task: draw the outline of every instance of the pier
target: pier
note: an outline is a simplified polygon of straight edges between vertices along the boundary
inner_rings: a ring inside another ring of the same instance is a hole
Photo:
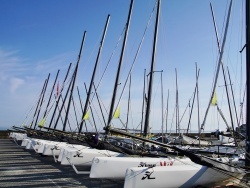
[[[40,155],[33,150],[32,151],[28,151],[22,148],[18,145],[12,140],[8,139],[0,139],[0,187],[17,188],[21,188],[50,187],[65,188],[69,187],[90,188],[115,188],[123,187],[124,181],[111,180],[103,179],[92,179],[87,175],[76,174],[71,166],[64,166],[59,163],[55,163],[53,157],[49,156],[44,156]]]

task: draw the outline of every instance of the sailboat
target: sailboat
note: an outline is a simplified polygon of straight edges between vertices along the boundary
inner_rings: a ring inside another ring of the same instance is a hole
[[[112,174],[108,173],[109,175],[105,176],[105,172],[99,173],[101,168],[96,168],[96,166],[103,167],[105,162],[109,164],[116,163],[119,167],[121,164],[123,171],[126,167],[128,167],[126,171],[124,187],[189,187],[203,185],[212,185],[216,183],[224,183],[228,181],[236,183],[239,183],[244,176],[250,172],[244,168],[238,167],[225,161],[222,161],[221,158],[215,158],[207,157],[203,155],[195,153],[190,150],[185,150],[180,147],[176,146],[172,146],[144,138],[136,136],[126,132],[113,128],[109,127],[108,131],[112,133],[122,135],[161,146],[165,148],[169,148],[179,152],[191,159],[191,163],[182,163],[182,165],[169,165],[163,166],[151,165],[148,167],[134,166],[136,163],[135,161],[134,165],[131,161],[126,163],[126,157],[117,159],[113,157],[108,159],[102,158],[95,158],[93,161],[93,170],[91,169],[90,177],[97,177],[101,178],[106,177],[112,177],[118,178],[114,173],[120,174],[119,178],[123,178],[122,177],[122,173],[114,169]],[[241,185],[243,187],[248,187],[248,185],[243,181]],[[142,159],[136,159],[138,165],[138,161],[143,160]],[[160,7],[160,0],[158,2],[158,7]],[[231,0],[230,6],[232,6],[232,2]],[[127,161],[131,160],[129,157]],[[147,127],[144,129],[147,130]],[[146,133],[147,131],[143,132]]]
[[[106,130],[107,132],[114,133],[122,135],[136,139],[146,143],[150,143],[162,146],[162,147],[171,149],[183,154],[189,158],[185,158],[181,160],[177,160],[177,158],[174,160],[180,162],[179,165],[175,165],[171,158],[167,159],[157,159],[153,159],[139,158],[134,158],[134,161],[127,157],[119,157],[114,158],[110,157],[109,160],[106,158],[94,158],[91,164],[96,164],[100,163],[104,168],[105,159],[107,162],[115,159],[117,162],[117,166],[125,161],[131,160],[130,166],[123,165],[119,173],[121,178],[121,171],[124,174],[122,178],[125,178],[125,182],[124,187],[188,187],[213,183],[219,181],[229,180],[232,177],[235,181],[240,179],[249,172],[242,168],[237,168],[233,165],[228,164],[202,155],[199,155],[175,146],[172,146],[144,138],[129,134],[129,133],[109,127],[107,127]],[[145,130],[144,134],[146,135],[149,128],[145,126]],[[75,147],[74,150],[77,151],[83,149]],[[62,157],[60,154],[58,160],[62,161]],[[249,152],[247,149],[247,158],[249,158]],[[160,0],[157,7],[160,8]],[[127,168],[126,174],[123,170]],[[249,7],[249,4],[246,5]],[[146,115],[149,117],[149,114]]]
[[[138,168],[142,167],[171,166],[178,166],[178,168],[182,168],[180,166],[188,164],[193,164],[192,160],[185,158],[179,158],[174,159],[166,156],[163,158],[157,158],[156,155],[151,155],[151,157],[143,156],[145,157],[139,156],[111,157],[107,158],[101,157],[95,157],[93,160],[90,173],[90,178],[106,178],[125,179],[125,172],[127,168],[132,167],[138,167]],[[154,39],[153,53],[151,66],[150,75],[148,94],[148,100],[145,118],[144,137],[148,136],[147,135],[148,131],[149,117],[150,106],[152,90],[154,68],[155,58],[157,39],[158,28],[160,9],[160,1],[157,1],[156,8],[157,6],[156,17]],[[120,168],[109,168],[109,172],[104,171],[105,167],[114,165]],[[129,133],[124,134],[120,130],[118,134],[130,137]],[[144,145],[148,144],[147,139],[144,139]],[[113,129],[109,127],[106,131],[113,131]],[[132,138],[137,138],[136,136]]]
[[[178,151],[181,152],[191,159],[196,164],[185,168],[180,169],[169,167],[164,168],[162,167],[144,168],[132,167],[127,169],[124,187],[152,187],[150,186],[159,187],[188,187],[202,185],[206,185],[208,186],[219,182],[225,185],[226,181],[233,182],[237,185],[239,182],[241,187],[250,187],[243,180],[241,183],[241,179],[250,172],[247,169],[238,167],[223,161],[202,155],[193,153],[189,151],[185,151],[177,147],[174,148]],[[246,1],[246,7],[247,33],[246,31],[247,37],[247,44],[249,39],[250,34],[249,27],[249,5],[249,1]],[[247,67],[249,67],[249,49],[247,49]],[[247,147],[246,156],[246,160],[249,160],[249,152]],[[176,180],[176,176],[180,176],[183,178]],[[184,173],[188,168],[191,173]],[[249,73],[247,69],[247,80],[249,79]],[[250,163],[246,161],[246,166]],[[249,89],[249,82],[247,81],[248,84],[248,91]],[[194,167],[193,172],[191,169]],[[231,0],[230,7],[232,4]]]
[[[180,166],[190,164],[192,165],[193,163],[190,159],[185,157],[183,158],[174,157],[174,158],[169,157],[167,158],[161,158],[151,157],[153,158],[145,157],[131,156],[129,157],[95,157],[93,160],[91,167],[90,174],[90,178],[97,178],[118,179],[125,179],[125,174],[126,170],[130,167],[140,167],[138,168],[145,167],[150,168],[160,166],[164,166],[168,167],[173,166]],[[116,167],[119,166],[119,168]]]
[[[21,136],[20,133],[15,137],[19,139],[19,136],[22,142],[21,146],[27,149],[35,150],[39,154],[47,156],[53,156],[56,162],[58,161],[58,157],[60,154],[61,150],[64,151],[64,149],[72,148],[77,149],[88,148],[90,147],[84,146],[83,140],[81,136],[78,137],[78,140],[81,145],[75,145],[68,143],[69,139],[73,137],[73,134],[65,131],[65,127],[67,122],[67,113],[69,112],[69,108],[71,100],[78,67],[80,60],[82,49],[85,38],[86,31],[85,30],[82,40],[80,50],[76,67],[74,71],[68,88],[64,99],[61,98],[63,87],[62,87],[60,92],[57,90],[57,97],[55,97],[55,102],[56,104],[54,112],[51,119],[49,127],[44,127],[45,118],[47,114],[46,115],[47,107],[45,113],[42,120],[43,122],[40,127],[40,130],[36,129],[36,127],[32,128],[30,125],[30,128],[24,127],[23,130],[30,136],[28,137]],[[56,130],[57,123],[61,115],[60,113],[64,107],[65,102],[70,89],[71,89],[70,97],[63,127],[63,130]],[[59,99],[63,100],[63,104],[60,110],[58,117],[54,126],[54,128],[51,128],[52,123],[55,116],[55,113],[58,107]],[[71,65],[71,62],[64,80],[63,85],[64,86],[68,76]],[[56,81],[58,74],[58,72],[51,92],[49,101],[47,106],[48,107]],[[42,98],[42,93],[44,97],[45,90],[44,92],[44,88],[39,99]],[[38,102],[37,109],[39,104],[41,106],[41,102]],[[39,114],[38,114],[36,119],[38,119]],[[35,113],[34,117],[37,114]]]
[[[58,162],[59,160],[62,165],[71,165],[77,174],[84,174],[89,172],[85,172],[79,171],[77,170],[76,165],[87,166],[91,166],[93,158],[97,156],[118,156],[123,155],[124,151],[118,147],[115,146],[110,143],[110,139],[109,141],[98,140],[100,139],[96,138],[98,134],[97,132],[93,139],[93,136],[87,137],[86,136],[85,140],[91,148],[71,149],[70,148],[60,152]],[[87,113],[87,108],[89,104],[89,98],[91,91],[91,89],[93,84],[94,76],[98,59],[97,60],[92,77],[88,93],[87,98],[83,112],[82,120],[79,131],[79,135],[81,132],[85,114]],[[111,16],[108,16],[101,43],[102,44],[105,37],[106,32],[108,23],[109,23],[109,17]],[[102,47],[102,45],[100,45],[98,56],[99,58],[100,51]],[[126,34],[125,37],[124,42],[126,38]],[[127,18],[130,18],[130,14],[129,17]]]

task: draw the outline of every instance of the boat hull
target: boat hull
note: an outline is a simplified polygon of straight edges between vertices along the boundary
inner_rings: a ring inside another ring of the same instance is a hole
[[[144,167],[165,166],[173,166],[189,164],[193,163],[189,158],[179,159],[163,158],[133,157],[95,157],[93,160],[90,173],[90,178],[99,178],[120,179],[125,179],[125,176],[127,168],[132,167]]]
[[[152,187],[165,188],[172,188],[179,187],[186,188],[184,187],[205,186],[211,186],[218,185],[221,183],[225,184],[226,181],[230,179],[233,174],[226,174],[208,167],[196,164],[191,165],[187,165],[173,166],[164,167],[160,166],[152,168],[147,168],[143,167],[143,168],[136,167],[128,168],[126,172],[125,180],[124,184],[124,188],[148,188]],[[243,174],[237,174],[237,178],[239,179],[243,177]]]
[[[84,148],[89,148],[87,147],[82,145],[68,144],[68,145],[61,148],[59,154],[58,159],[57,159],[60,163],[64,157],[65,159],[65,155],[66,156],[68,152],[73,151],[78,151]]]
[[[99,157],[103,156],[105,157],[116,156],[120,155],[120,153],[107,150],[89,149],[83,149],[79,151],[72,150],[70,151],[62,158],[61,163],[63,165],[70,165],[70,164],[86,166],[91,166],[92,162],[94,157]]]

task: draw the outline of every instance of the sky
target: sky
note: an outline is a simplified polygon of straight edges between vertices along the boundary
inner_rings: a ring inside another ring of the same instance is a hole
[[[31,124],[35,110],[45,79],[51,74],[39,118],[40,120],[44,111],[58,70],[60,70],[57,82],[61,88],[70,63],[72,63],[71,75],[76,65],[83,35],[86,31],[73,97],[75,105],[75,113],[72,103],[69,117],[71,130],[75,130],[81,116],[80,100],[75,89],[79,88],[81,100],[84,106],[86,98],[85,84],[89,86],[103,31],[108,15],[111,15],[98,64],[97,73],[94,80],[96,85],[100,83],[97,92],[101,102],[105,121],[107,121],[123,39],[125,26],[129,11],[130,1],[120,0],[54,0],[34,1],[2,0],[0,8],[0,90],[0,98],[1,102],[0,111],[0,130],[10,129],[13,125],[18,126]],[[152,131],[159,131],[163,128],[175,133],[176,125],[176,118],[177,90],[180,128],[185,131],[189,123],[189,116],[192,110],[191,129],[196,132],[203,119],[210,99],[215,70],[218,63],[219,54],[214,26],[210,6],[210,1],[206,0],[162,0],[156,50],[155,67],[149,126]],[[111,120],[114,126],[120,128],[127,122],[130,129],[135,129],[139,127],[143,116],[142,106],[144,98],[143,89],[148,87],[144,82],[144,74],[149,75],[152,60],[153,38],[155,18],[155,0],[134,0],[131,19],[122,64],[115,106],[120,108],[120,119]],[[244,96],[245,74],[245,53],[238,53],[244,45],[245,33],[244,0],[233,1],[232,10],[222,59],[227,73],[227,68],[230,74],[237,112],[239,117],[241,103],[245,104]],[[229,0],[211,1],[213,7],[220,44],[222,44],[225,28],[225,22],[229,5]],[[236,124],[236,115],[233,110],[233,120],[230,119],[227,100],[222,71],[220,71],[216,92],[218,103],[229,125]],[[94,121],[99,132],[105,125],[101,116],[101,111],[96,97],[94,97],[92,103],[93,112],[87,124],[88,130],[94,130]],[[207,131],[226,128],[226,123],[219,117],[216,107],[211,107],[207,118],[205,127]],[[195,97],[193,110],[191,109],[196,82],[196,64],[199,71],[198,84],[198,101]],[[48,113],[45,126],[48,126],[53,110]],[[129,80],[125,86],[132,64],[131,83],[129,88]],[[241,123],[245,121],[245,110],[243,107],[243,115]],[[141,41],[143,41],[140,50],[136,56]],[[232,97],[230,93],[230,102],[233,107]],[[229,83],[228,74],[226,74],[228,84]],[[107,63],[108,67],[103,76]],[[64,89],[62,95],[67,93]],[[69,83],[69,78],[64,87]]]

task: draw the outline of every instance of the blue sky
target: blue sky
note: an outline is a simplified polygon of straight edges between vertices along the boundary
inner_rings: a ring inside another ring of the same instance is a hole
[[[111,16],[95,81],[98,83],[106,65],[121,35],[126,22],[130,1],[120,0],[74,0],[34,1],[2,0],[0,8],[0,86],[1,90],[0,95],[1,100],[0,115],[0,129],[7,129],[14,125],[19,126],[23,123],[29,123],[34,112],[29,110],[37,101],[45,79],[51,74],[48,91],[51,89],[57,70],[60,69],[59,84],[63,82],[69,63],[76,64],[83,32],[87,32],[76,84],[80,89],[82,101],[85,102],[86,94],[83,83],[89,84],[101,37],[108,14]],[[175,67],[178,74],[179,104],[180,118],[184,113],[195,87],[195,61],[200,69],[199,88],[200,121],[202,121],[210,97],[215,67],[218,60],[218,51],[210,7],[208,0],[172,0],[166,1],[162,1],[155,71],[163,71],[164,103],[163,107],[165,112],[167,101],[167,93],[169,89],[169,105],[168,128],[175,130],[174,108],[176,99],[175,76]],[[244,16],[243,1],[234,1],[224,53],[223,62],[229,68],[235,94],[237,110],[242,99],[244,88],[241,83],[241,70],[245,73],[244,54],[240,55],[239,51],[244,44]],[[151,61],[153,26],[154,28],[154,15],[133,69],[131,88],[131,106],[129,118],[129,128],[136,128],[140,122],[141,114],[144,68],[148,74]],[[118,96],[120,94],[144,31],[155,3],[155,0],[135,0],[121,74]],[[109,109],[117,66],[121,48],[121,43],[116,49],[107,71],[98,90],[101,99],[104,105]],[[150,123],[152,130],[160,130],[162,125],[161,114],[161,106],[160,73],[155,73],[153,96]],[[215,1],[211,1],[213,6],[220,39],[222,38],[225,24],[225,17],[229,4],[228,0]],[[216,90],[219,104],[229,122],[230,122],[225,91],[224,83],[221,72]],[[218,116],[215,108],[211,108],[207,122],[206,129],[213,130],[219,126],[222,130],[226,126]],[[126,122],[126,117],[128,94],[127,86],[120,103],[122,122]],[[192,124],[193,130],[197,129],[197,103],[193,112]],[[183,129],[187,128],[189,108],[188,107],[181,123]],[[75,91],[75,99],[77,107],[78,116],[81,116],[78,98]],[[96,98],[93,102],[96,113],[100,113]],[[100,131],[103,125],[99,117],[95,117]],[[72,127],[75,127],[74,119],[74,112],[71,112]],[[122,127],[119,120],[112,121],[118,127]],[[244,74],[242,79],[245,80]]]

